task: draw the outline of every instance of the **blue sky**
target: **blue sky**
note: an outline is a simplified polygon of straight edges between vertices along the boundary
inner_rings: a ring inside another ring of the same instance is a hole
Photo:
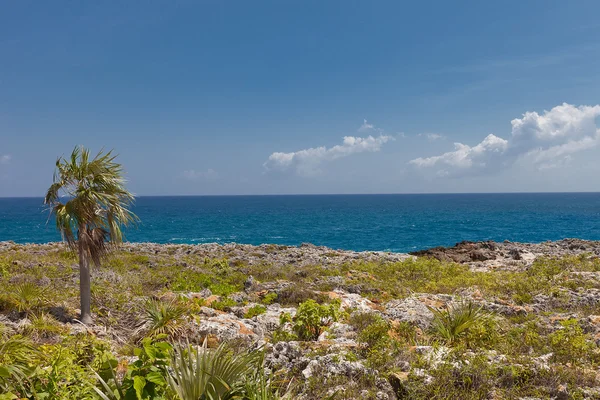
[[[80,143],[95,150],[114,147],[126,169],[130,189],[139,195],[210,194],[354,193],[556,191],[600,191],[599,131],[600,89],[600,1],[423,1],[253,1],[4,2],[0,7],[0,196],[41,196],[50,183],[55,159]]]

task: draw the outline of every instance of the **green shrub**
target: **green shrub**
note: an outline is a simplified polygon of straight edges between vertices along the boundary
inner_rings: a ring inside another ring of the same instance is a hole
[[[561,328],[552,333],[548,336],[549,342],[555,359],[560,362],[568,362],[581,363],[586,360],[590,359],[594,357],[594,352],[598,347],[588,340],[588,336],[584,333],[579,323],[576,319],[569,319],[560,322]]]
[[[247,312],[245,313],[244,318],[250,319],[254,317],[265,313],[266,311],[266,307],[261,305],[256,305],[250,308],[249,308]]]
[[[277,293],[273,292],[269,292],[271,293],[267,293],[261,300],[262,303],[266,305],[268,305],[272,304],[276,301],[278,297]]]
[[[238,286],[226,283],[217,283],[213,284],[210,284],[208,287],[214,295],[223,296],[228,296],[232,294],[233,293],[237,292],[241,289],[238,284]]]
[[[323,328],[338,320],[340,304],[339,301],[328,304],[320,304],[311,299],[300,304],[293,319],[293,330],[301,340],[317,340],[319,336],[322,332]]]
[[[360,334],[364,329],[381,319],[381,317],[375,313],[371,312],[354,312],[350,314],[348,320],[348,324],[353,327],[355,331],[356,331]]]
[[[377,318],[377,319],[360,331],[357,338],[359,343],[363,343],[370,347],[375,347],[378,343],[388,342],[390,339],[388,332],[390,329],[390,325],[387,321],[380,317]]]
[[[230,298],[226,297],[219,300],[215,301],[210,304],[210,307],[216,310],[223,311],[227,310],[237,305],[237,302]]]
[[[143,339],[142,347],[134,349],[134,354],[138,359],[132,363],[128,364],[124,375],[121,379],[117,370],[119,364],[113,359],[108,359],[99,371],[95,373],[99,386],[92,387],[103,400],[152,399],[163,399],[166,391],[167,382],[165,378],[166,368],[169,363],[172,347],[168,342],[160,341],[164,336],[158,336],[156,341],[149,338]]]

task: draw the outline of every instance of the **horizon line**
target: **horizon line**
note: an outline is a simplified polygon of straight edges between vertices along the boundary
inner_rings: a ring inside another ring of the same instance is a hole
[[[265,194],[185,194],[151,195],[133,195],[137,198],[160,197],[250,197],[274,197],[297,196],[383,196],[387,195],[391,196],[398,195],[492,195],[515,194],[600,194],[600,191],[534,191],[530,192],[526,191],[517,191],[513,192],[418,192],[396,193],[392,192],[388,193],[300,193],[278,194],[269,193]],[[43,196],[0,196],[0,199],[34,199],[43,198]]]

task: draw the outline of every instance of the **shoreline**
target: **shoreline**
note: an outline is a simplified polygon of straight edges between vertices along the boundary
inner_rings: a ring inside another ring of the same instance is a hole
[[[124,242],[118,246],[118,250],[133,253],[181,256],[193,254],[197,256],[225,258],[232,262],[242,261],[251,265],[264,264],[283,265],[292,264],[301,266],[315,264],[325,265],[356,261],[400,262],[413,257],[431,257],[440,261],[466,264],[474,268],[482,269],[502,267],[514,267],[531,265],[538,257],[555,257],[576,256],[582,254],[590,254],[600,257],[600,241],[569,238],[556,241],[548,241],[536,243],[481,241],[476,242],[464,241],[451,246],[441,246],[409,252],[361,251],[338,249],[306,243],[297,246],[273,244],[256,245],[237,243],[228,243],[168,244],[149,242]],[[0,241],[0,252],[15,246],[24,247],[38,254],[65,247],[64,242],[30,243],[23,244],[12,241]]]

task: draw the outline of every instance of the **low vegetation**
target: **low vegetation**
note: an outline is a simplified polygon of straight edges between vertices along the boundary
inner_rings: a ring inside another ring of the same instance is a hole
[[[284,399],[375,399],[378,393],[408,399],[494,399],[527,397],[600,398],[597,370],[600,360],[598,341],[600,330],[600,260],[588,255],[551,259],[539,259],[527,268],[507,268],[480,272],[463,265],[422,258],[398,262],[366,262],[359,259],[343,264],[306,266],[249,264],[194,253],[192,247],[161,247],[159,251],[118,251],[92,272],[91,309],[96,324],[88,327],[79,323],[78,256],[61,245],[29,246],[4,244],[0,253],[0,400],[19,399]],[[276,321],[272,331],[265,331],[263,344],[201,333],[204,324],[229,323],[253,327],[263,319]],[[298,349],[297,363],[279,364],[270,355],[280,342]],[[393,317],[387,305],[412,299],[424,302],[422,309],[408,309],[406,318]],[[247,284],[250,274],[257,283]],[[413,310],[420,317],[411,319]]]

